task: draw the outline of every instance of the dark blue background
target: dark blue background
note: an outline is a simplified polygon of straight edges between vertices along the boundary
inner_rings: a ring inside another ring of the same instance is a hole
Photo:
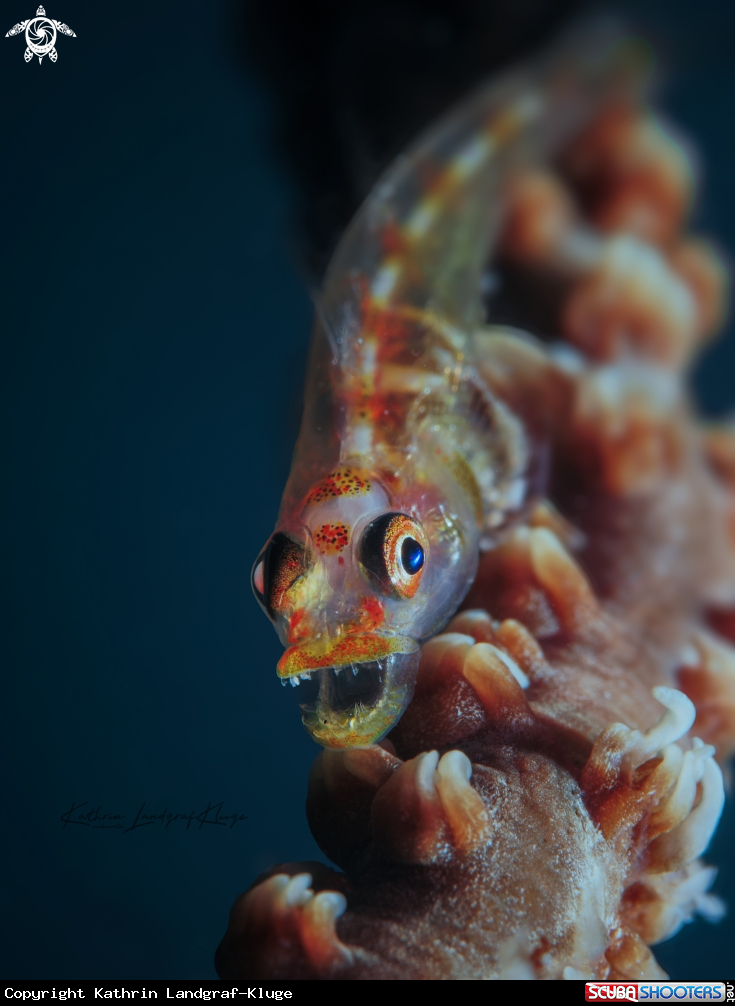
[[[273,523],[295,436],[311,310],[305,286],[290,256],[287,219],[295,188],[272,146],[273,100],[242,57],[235,6],[213,0],[153,0],[104,6],[72,0],[48,0],[47,13],[71,25],[78,38],[58,38],[59,63],[23,63],[24,39],[0,37],[2,168],[0,243],[0,425],[2,477],[0,524],[3,791],[2,806],[2,973],[9,978],[208,978],[233,898],[276,861],[321,858],[304,821],[303,806],[308,768],[316,751],[273,671],[281,646],[249,594],[249,566]],[[735,249],[733,12],[726,2],[628,4],[660,39],[673,71],[665,104],[698,142],[706,171],[700,222],[725,245]],[[153,826],[128,833],[62,826],[60,816],[75,801],[132,818],[144,800],[150,811],[200,812],[211,801],[249,816],[233,829]],[[726,972],[733,926],[697,923],[658,951],[673,977],[715,979]],[[733,339],[713,348],[698,375],[698,391],[708,411],[721,414],[735,404]],[[718,889],[735,905],[731,809],[708,858],[722,867]],[[36,0],[3,3],[3,32],[34,13]]]

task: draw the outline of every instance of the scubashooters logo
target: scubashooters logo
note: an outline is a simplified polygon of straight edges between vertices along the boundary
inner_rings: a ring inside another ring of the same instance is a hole
[[[653,1000],[659,1003],[663,1000],[692,1002],[699,1001],[722,1002],[726,1000],[725,983],[721,982],[700,983],[652,982],[589,982],[585,983],[585,1001],[625,1000],[633,1002]]]
[[[40,63],[46,54],[53,63],[59,58],[55,46],[58,32],[72,37],[76,37],[75,33],[65,24],[47,17],[43,6],[39,6],[35,17],[16,24],[7,32],[5,37],[10,37],[24,32],[27,45],[24,55],[25,62],[30,62],[34,55],[38,56]]]

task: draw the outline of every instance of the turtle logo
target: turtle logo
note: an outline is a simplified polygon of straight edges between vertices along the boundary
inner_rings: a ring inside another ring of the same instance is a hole
[[[58,31],[69,36],[76,37],[75,33],[65,24],[47,17],[43,6],[39,6],[35,17],[16,24],[7,32],[5,37],[17,35],[24,31],[27,45],[24,55],[25,62],[30,62],[34,55],[38,56],[40,63],[46,54],[52,62],[56,62],[58,55],[55,46]]]

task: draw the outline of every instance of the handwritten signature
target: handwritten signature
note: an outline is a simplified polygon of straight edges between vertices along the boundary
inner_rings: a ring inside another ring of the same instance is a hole
[[[102,812],[102,805],[90,806],[88,802],[78,804],[72,803],[71,807],[61,815],[62,831],[71,825],[100,830],[116,830],[126,834],[146,827],[159,825],[166,830],[174,823],[186,822],[186,830],[198,824],[197,830],[201,830],[208,825],[232,829],[238,822],[247,820],[248,815],[224,812],[224,802],[214,804],[208,803],[205,809],[199,812],[175,813],[166,807],[159,814],[146,811],[146,801],[142,804],[131,824],[126,823],[128,819],[126,815],[112,812]]]

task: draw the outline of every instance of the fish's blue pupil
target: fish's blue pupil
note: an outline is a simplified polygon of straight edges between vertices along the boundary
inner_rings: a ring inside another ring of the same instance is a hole
[[[413,538],[408,537],[402,542],[401,553],[401,559],[403,567],[408,574],[413,575],[417,573],[422,567],[424,563],[424,551],[420,544]]]

